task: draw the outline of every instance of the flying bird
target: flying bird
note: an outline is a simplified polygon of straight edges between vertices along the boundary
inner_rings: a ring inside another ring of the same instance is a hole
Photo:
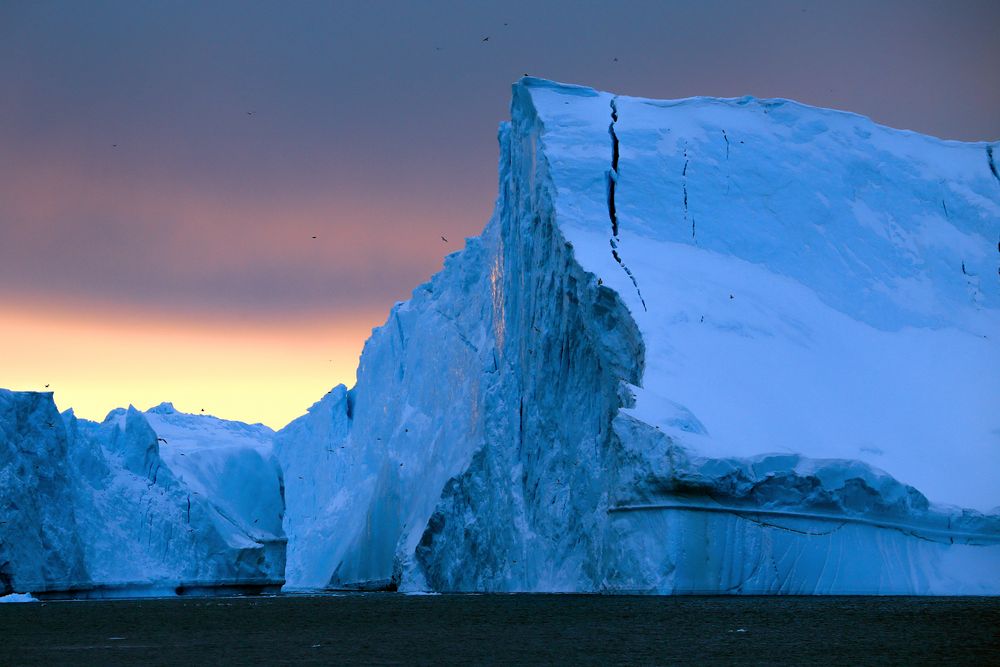
[[[314,239],[317,239],[317,236],[313,236],[310,238]]]
[[[158,437],[157,440],[159,442],[163,442],[164,444],[168,444],[166,439],[162,438],[163,437]]]
[[[442,241],[447,243],[448,242],[447,237],[446,239],[443,235],[440,237]]]
[[[46,387],[44,388],[48,388],[50,385],[48,384],[43,385]]]
[[[489,36],[482,38],[482,42],[486,42],[489,41]]]

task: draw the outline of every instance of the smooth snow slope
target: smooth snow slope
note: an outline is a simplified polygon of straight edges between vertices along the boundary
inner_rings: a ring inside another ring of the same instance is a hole
[[[862,117],[776,100],[640,100],[528,78],[515,85],[511,123],[501,127],[500,188],[495,214],[483,233],[405,304],[400,304],[366,344],[354,389],[338,388],[276,438],[288,486],[289,585],[295,587],[393,587],[432,590],[858,593],[1000,593],[1000,491],[991,481],[1000,461],[997,244],[1000,185],[988,145],[947,142],[877,126]]]

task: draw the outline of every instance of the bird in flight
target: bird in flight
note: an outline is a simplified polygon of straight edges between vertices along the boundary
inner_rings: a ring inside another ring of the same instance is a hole
[[[168,444],[166,439],[162,438],[163,437],[158,437],[157,440],[159,442],[163,442],[164,444]]]
[[[50,385],[49,384],[45,384],[45,388],[48,388]]]
[[[314,239],[317,239],[317,236],[313,236],[310,238]]]
[[[489,41],[489,36],[482,38],[482,42],[486,42]]]
[[[442,241],[447,243],[448,242],[447,237],[446,239],[443,235],[440,237]]]
[[[249,116],[252,116],[253,114],[253,112],[248,111],[245,113]]]

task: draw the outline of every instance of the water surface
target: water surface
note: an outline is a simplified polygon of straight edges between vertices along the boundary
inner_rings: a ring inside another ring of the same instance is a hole
[[[798,597],[661,597],[557,595],[465,595],[411,596],[389,594],[66,601],[0,605],[0,665],[160,664],[417,663],[572,663],[576,664],[783,663],[1000,664],[1000,598]]]

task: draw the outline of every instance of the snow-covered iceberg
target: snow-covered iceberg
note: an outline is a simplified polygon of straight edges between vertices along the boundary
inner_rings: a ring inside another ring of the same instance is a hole
[[[171,405],[114,411],[100,424],[57,413],[51,394],[0,391],[0,595],[16,591],[170,592],[227,586],[424,591],[588,591],[670,593],[1000,594],[1000,203],[999,144],[952,142],[883,127],[859,116],[779,100],[695,98],[671,101],[644,100],[525,77],[513,87],[512,120],[500,126],[499,194],[487,228],[393,311],[365,344],[354,388],[338,386],[282,431],[176,412]]]
[[[338,387],[275,438],[287,482],[288,586],[419,590],[943,594],[1000,592],[1000,254],[1000,182],[991,144],[945,141],[876,125],[864,117],[780,100],[694,98],[669,102],[631,98],[526,77],[513,87],[512,120],[500,127],[499,197],[490,224],[378,328],[364,347],[355,388]]]
[[[168,594],[218,589],[277,589],[283,583],[285,548],[280,470],[270,450],[272,433],[264,426],[249,426],[205,416],[178,414],[166,403],[144,414],[132,408],[115,410],[100,424],[76,418],[70,410],[60,416],[49,393],[0,391],[0,593],[16,590],[98,596]]]

